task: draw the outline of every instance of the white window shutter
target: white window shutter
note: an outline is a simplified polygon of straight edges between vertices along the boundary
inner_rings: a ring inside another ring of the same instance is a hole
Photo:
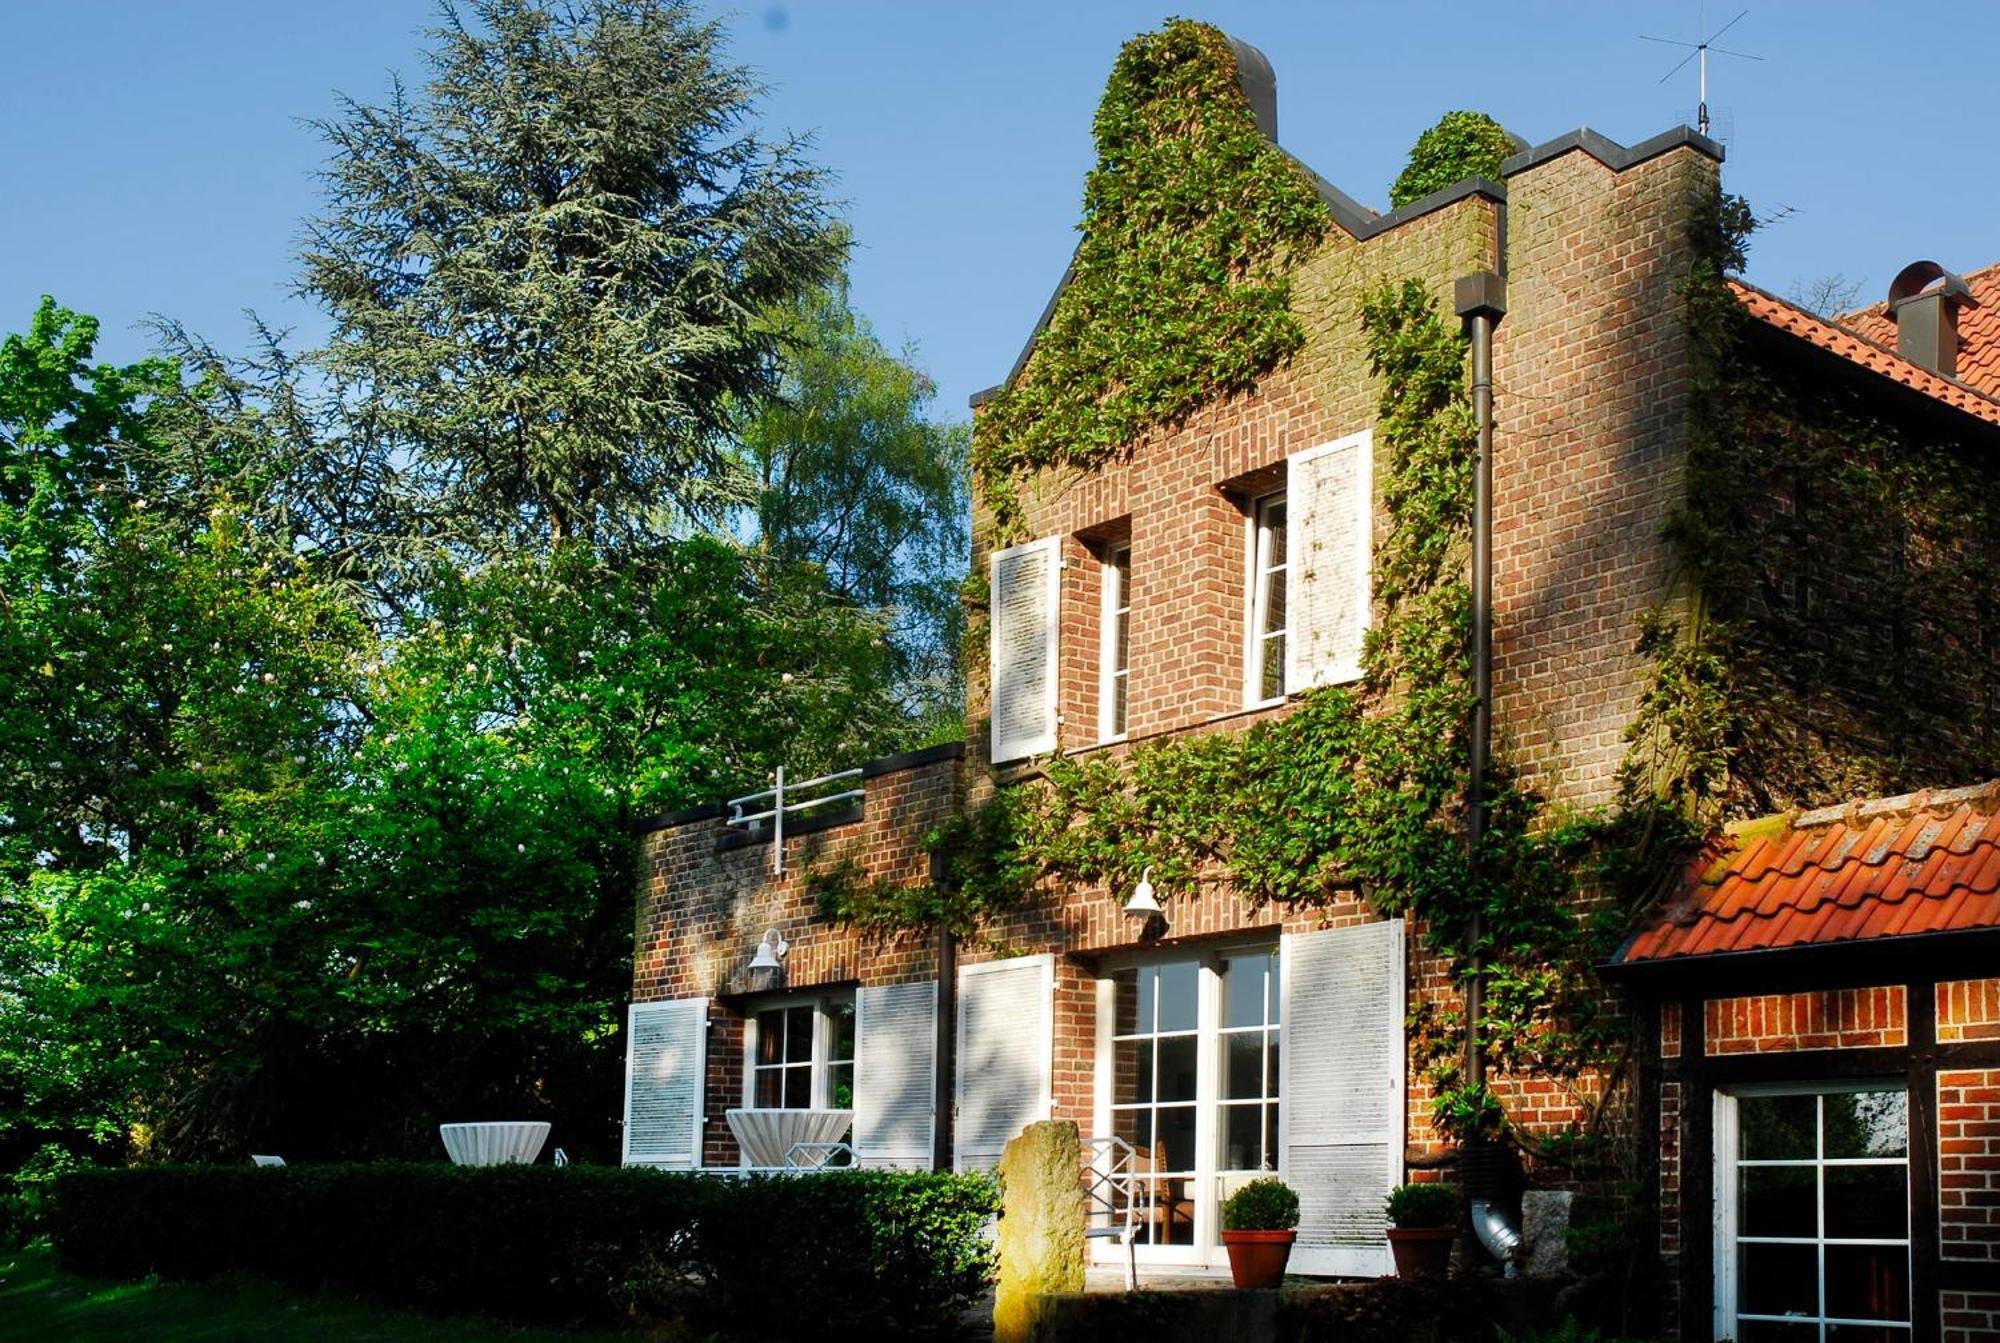
[[[1404,1145],[1405,1025],[1404,924],[1397,919],[1282,938],[1281,1176],[1300,1193],[1301,1217],[1292,1262],[1295,1271],[1322,1275],[1377,1276],[1391,1272],[1383,1202],[1401,1180]]]
[[[622,1163],[691,1170],[701,1166],[704,1081],[708,998],[687,999],[631,1004],[628,1010],[626,1088]]]
[[[990,637],[992,755],[994,762],[1016,760],[1055,749],[1060,555],[1059,538],[1051,537],[994,553],[990,561],[991,596]]]
[[[1007,1143],[1030,1123],[1049,1119],[1052,1102],[1053,1010],[1053,956],[1039,955],[962,966],[957,1017],[955,1163],[958,1169],[990,1169],[997,1165]]]
[[[935,1102],[936,985],[934,981],[860,988],[856,995],[855,1149],[860,1165],[924,1170],[932,1167]]]
[[[1288,459],[1287,500],[1289,587],[1287,688],[1294,691],[1359,679],[1363,640],[1371,621],[1372,497],[1372,430],[1299,452]]]

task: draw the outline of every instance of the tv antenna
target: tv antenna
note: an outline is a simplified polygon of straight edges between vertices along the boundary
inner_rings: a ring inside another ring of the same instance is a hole
[[[1708,58],[1711,50],[1717,54],[1762,62],[1763,57],[1740,51],[1714,46],[1714,42],[1749,14],[1747,8],[1703,40],[1693,43],[1642,34],[1640,39],[1689,49],[1689,53],[1659,80],[1662,85],[1693,61],[1698,61],[1699,77],[1699,99],[1697,115],[1697,130],[1706,137],[1710,131],[1710,119],[1708,103]],[[1702,10],[1698,8],[1697,32],[1705,25]]]

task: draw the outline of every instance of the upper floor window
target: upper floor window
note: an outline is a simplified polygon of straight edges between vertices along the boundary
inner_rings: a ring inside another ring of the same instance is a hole
[[[1254,504],[1250,594],[1249,699],[1256,704],[1282,699],[1287,692],[1288,595],[1289,571],[1286,494],[1279,492],[1262,497]]]
[[[750,1106],[762,1109],[848,1109],[853,1101],[855,1006],[851,993],[804,999],[795,999],[760,1008],[752,1014],[748,1041]]]
[[[1129,697],[1131,544],[1125,543],[1110,549],[1106,554],[1103,569],[1103,641],[1100,698],[1100,736],[1107,740],[1123,738],[1127,731]]]

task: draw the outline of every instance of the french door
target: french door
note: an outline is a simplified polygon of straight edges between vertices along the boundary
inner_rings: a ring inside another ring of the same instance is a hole
[[[1279,1165],[1279,959],[1276,947],[1265,945],[1222,951],[1206,957],[1145,961],[1110,968],[1098,982],[1097,1133],[1115,1135],[1132,1147],[1147,1187],[1147,1209],[1137,1239],[1140,1260],[1200,1267],[1224,1262],[1219,1245],[1219,1201],[1238,1184]]]

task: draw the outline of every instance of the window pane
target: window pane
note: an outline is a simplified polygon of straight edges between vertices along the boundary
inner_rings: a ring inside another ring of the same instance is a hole
[[[1266,1023],[1265,1009],[1267,976],[1275,967],[1275,956],[1267,954],[1230,957],[1226,962],[1223,1027],[1262,1025]]]
[[[761,1064],[777,1063],[783,1059],[784,1030],[784,1013],[780,1010],[768,1010],[757,1013],[757,1030],[756,1063]]]
[[[1817,1096],[1808,1095],[1744,1096],[1739,1101],[1741,1157],[1746,1160],[1775,1159],[1813,1159],[1816,1154]]]
[[[1818,1314],[1817,1253],[1814,1245],[1744,1243],[1739,1246],[1739,1313],[1767,1315],[1799,1314],[1810,1315]]]
[[[1741,1168],[1739,1222],[1739,1234],[1750,1236],[1813,1237],[1818,1234],[1817,1192],[1814,1166],[1785,1166],[1781,1167],[1749,1167]]]
[[[1195,962],[1175,962],[1157,967],[1159,987],[1158,1031],[1193,1031],[1197,1026],[1199,969]]]
[[[1144,967],[1138,973],[1138,994],[1135,1030],[1142,1033],[1152,1033],[1156,1028],[1158,992],[1158,967]]]
[[[1225,1170],[1248,1171],[1261,1169],[1263,1165],[1263,1131],[1264,1108],[1260,1103],[1223,1106],[1221,1167]]]
[[[1114,1035],[1133,1035],[1138,1029],[1140,1001],[1140,975],[1136,968],[1116,970],[1110,977],[1113,985]]]
[[[1835,1324],[1828,1327],[1826,1338],[1829,1343],[1908,1343],[1911,1336],[1908,1328],[1884,1325]]]
[[[1283,635],[1269,637],[1263,641],[1262,661],[1260,677],[1260,697],[1264,699],[1276,699],[1286,694],[1285,679],[1285,639]]]
[[[1152,1140],[1150,1110],[1140,1109],[1113,1110],[1112,1125],[1114,1135],[1131,1145],[1140,1156],[1140,1163],[1142,1167],[1148,1163]]]
[[[1825,1153],[1828,1158],[1899,1157],[1907,1154],[1908,1112],[1906,1093],[1900,1089],[1862,1092],[1829,1094],[1824,1097]]]
[[[1128,678],[1120,674],[1113,682],[1113,705],[1111,731],[1115,735],[1123,735],[1127,730],[1128,702]]]
[[[1825,1248],[1826,1265],[1827,1314],[1832,1317],[1871,1320],[1908,1320],[1908,1252],[1905,1246],[1852,1246],[1830,1245]]]
[[[1190,1104],[1159,1108],[1156,1112],[1156,1131],[1162,1170],[1189,1173],[1193,1171],[1195,1159],[1196,1106]]]
[[[1143,1103],[1151,1099],[1152,1053],[1151,1041],[1127,1040],[1113,1044],[1113,1104]]]
[[[836,1064],[829,1068],[829,1090],[832,1107],[838,1109],[852,1109],[854,1104],[853,1085],[853,1064]]]
[[[1196,1093],[1196,1066],[1198,1039],[1195,1035],[1162,1038],[1158,1043],[1157,1099],[1161,1101],[1194,1101]]]
[[[1819,1332],[1817,1324],[1800,1324],[1765,1321],[1741,1321],[1736,1336],[1738,1343],[1819,1343]]]
[[[1826,1237],[1836,1239],[1902,1239],[1908,1235],[1908,1204],[1905,1167],[1901,1164],[1888,1166],[1829,1166],[1825,1168]]]
[[[1287,590],[1286,573],[1280,569],[1266,576],[1266,595],[1264,621],[1261,633],[1268,634],[1285,630],[1287,626]]]
[[[783,1073],[781,1069],[756,1069],[754,1095],[755,1108],[783,1108]]]
[[[1264,1126],[1265,1160],[1264,1169],[1276,1170],[1279,1165],[1279,1133],[1280,1107],[1279,1103],[1274,1102],[1264,1105]]]
[[[855,1021],[855,1005],[852,998],[832,1001],[828,1007],[830,1030],[829,1060],[833,1062],[851,1061],[854,1057]]]
[[[1268,531],[1271,539],[1269,564],[1283,564],[1286,553],[1286,528],[1287,516],[1286,501],[1280,497],[1264,505],[1263,524]]]
[[[1263,1095],[1263,1048],[1265,1033],[1260,1031],[1234,1033],[1223,1037],[1223,1076],[1221,1094],[1225,1099],[1261,1099]]]
[[[811,1107],[811,1069],[809,1065],[788,1067],[783,1070],[785,1079],[784,1087],[785,1091],[784,1109],[803,1109]]]
[[[815,1010],[809,1005],[803,1005],[786,1010],[786,1033],[785,1058],[787,1062],[811,1062],[812,1056]]]

